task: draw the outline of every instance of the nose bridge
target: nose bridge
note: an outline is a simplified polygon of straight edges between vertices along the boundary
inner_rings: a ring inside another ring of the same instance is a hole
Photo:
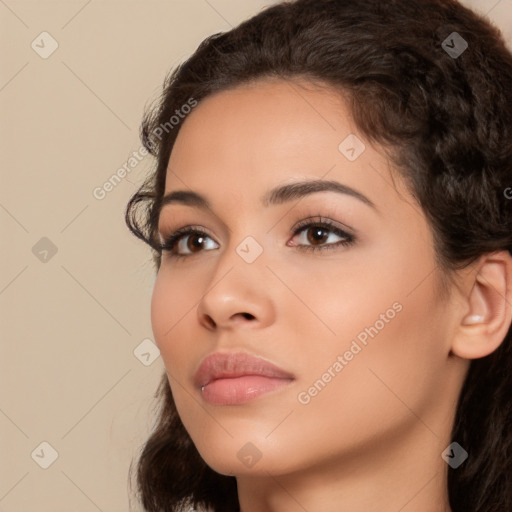
[[[242,287],[247,287],[256,291],[258,284],[263,282],[265,273],[268,272],[265,265],[265,251],[263,245],[252,235],[240,236],[233,231],[227,244],[224,250],[219,256],[216,267],[211,279],[210,286],[218,287],[222,281],[226,280],[230,282],[230,286],[234,285]]]
[[[235,211],[231,216],[232,222],[232,226],[228,234],[228,238],[225,253],[221,255],[221,259],[225,259],[232,264],[243,263],[242,267],[247,266],[248,270],[255,264],[259,267],[264,259],[264,239],[268,230],[268,226],[262,221],[263,217],[261,210],[256,205],[250,212],[246,209],[243,214]]]
[[[264,323],[268,321],[271,315],[271,299],[268,294],[269,287],[264,284],[268,277],[268,270],[265,265],[265,253],[263,245],[256,238],[257,236],[247,234],[247,230],[243,231],[244,222],[240,219],[236,227],[231,231],[227,244],[219,256],[207,287],[198,307],[198,314],[201,321],[209,317],[218,325],[227,323],[238,317],[257,320]]]

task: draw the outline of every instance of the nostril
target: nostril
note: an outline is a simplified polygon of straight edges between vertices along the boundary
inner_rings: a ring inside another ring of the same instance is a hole
[[[205,319],[209,327],[213,328],[216,327],[216,324],[214,320],[208,315],[207,316],[206,314]]]

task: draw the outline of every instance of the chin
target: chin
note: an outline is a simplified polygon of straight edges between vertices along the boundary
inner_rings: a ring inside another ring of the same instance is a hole
[[[245,430],[230,438],[224,431],[221,438],[214,436],[203,437],[200,443],[194,443],[202,458],[209,467],[218,473],[229,476],[239,476],[243,475],[264,476],[268,477],[269,473],[273,475],[288,473],[300,467],[302,461],[294,459],[301,456],[296,450],[291,450],[291,453],[287,452],[291,447],[286,446],[282,439],[267,440],[266,434],[251,433]]]

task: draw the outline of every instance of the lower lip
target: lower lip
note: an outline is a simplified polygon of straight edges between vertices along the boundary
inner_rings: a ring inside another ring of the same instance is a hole
[[[276,390],[291,382],[291,379],[275,378],[256,375],[247,375],[234,378],[224,378],[215,380],[206,385],[202,390],[202,397],[208,402],[215,405],[236,405],[248,402],[263,394]]]

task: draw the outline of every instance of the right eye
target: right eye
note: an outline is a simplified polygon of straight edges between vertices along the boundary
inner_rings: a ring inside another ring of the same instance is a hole
[[[209,235],[203,231],[196,228],[187,227],[185,228],[180,228],[165,238],[160,248],[161,250],[169,253],[169,256],[177,258],[190,256],[198,252],[205,247],[205,245],[208,239],[213,241]],[[218,246],[211,247],[211,243],[209,248],[218,248]]]

